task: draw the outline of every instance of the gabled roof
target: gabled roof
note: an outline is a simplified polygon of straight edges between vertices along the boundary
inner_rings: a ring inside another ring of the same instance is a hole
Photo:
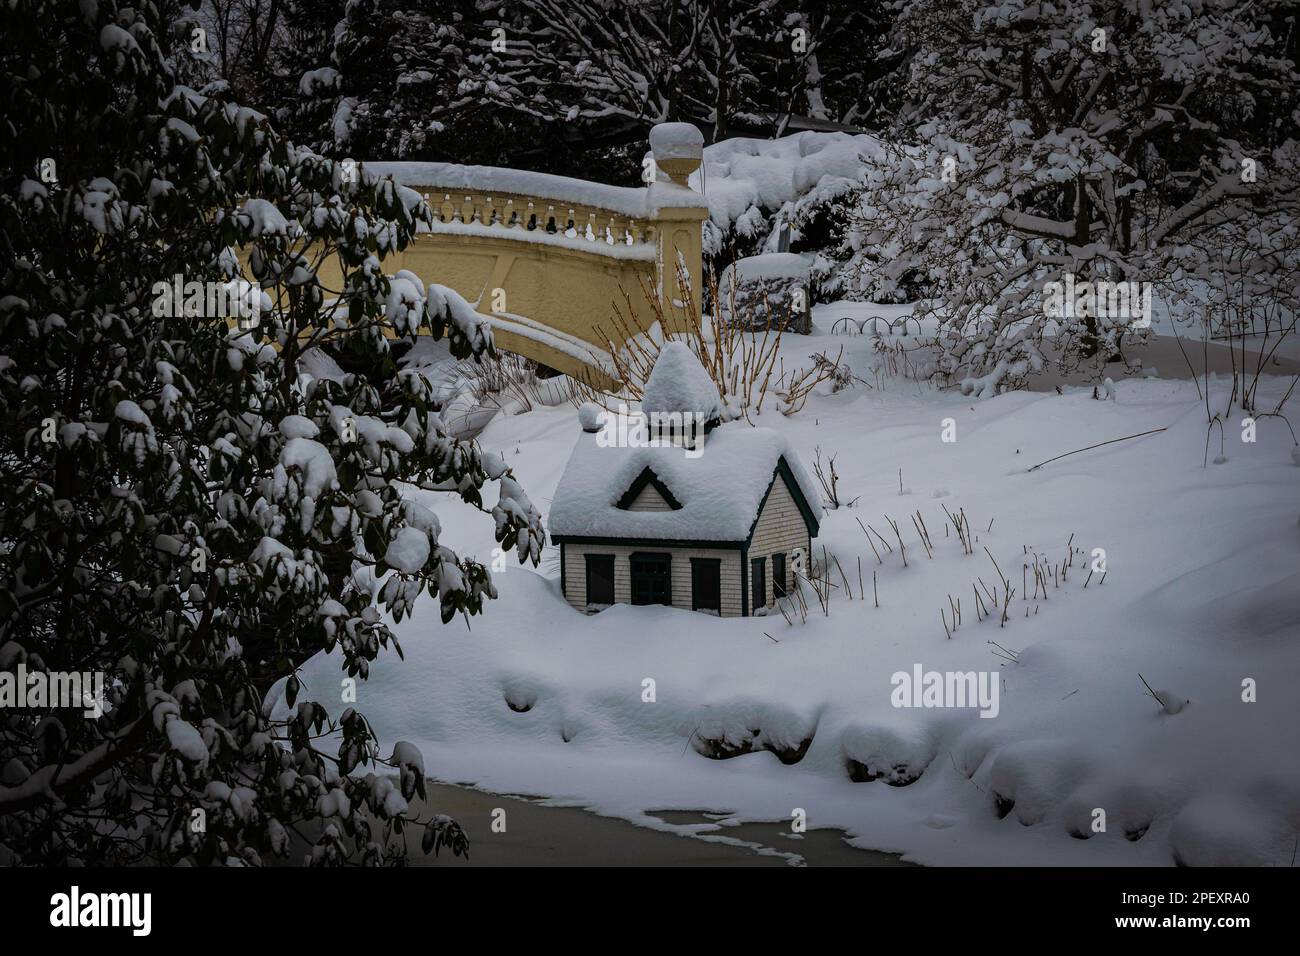
[[[617,502],[617,507],[626,511],[647,486],[651,486],[669,506],[673,510],[677,510],[682,507],[670,490],[655,474],[651,468],[646,467],[637,477]]]
[[[547,525],[553,539],[582,538],[677,541],[742,545],[749,540],[762,505],[778,477],[786,482],[813,536],[821,518],[821,494],[786,439],[772,430],[735,422],[722,425],[710,432],[698,457],[688,457],[685,449],[676,446],[623,448],[602,446],[594,433],[581,433],[556,490]],[[652,483],[675,510],[665,511],[632,511],[623,509],[647,485]]]

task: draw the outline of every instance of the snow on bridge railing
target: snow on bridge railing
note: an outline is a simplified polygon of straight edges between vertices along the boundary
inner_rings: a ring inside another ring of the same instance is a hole
[[[687,179],[702,159],[702,137],[688,124],[662,124],[653,129],[650,140],[655,161],[656,181],[644,188],[611,186],[572,178],[515,169],[428,162],[365,162],[363,167],[370,173],[390,177],[421,194],[432,211],[437,231],[455,231],[527,239],[538,233],[589,244],[592,251],[614,251],[612,247],[658,247],[662,221],[702,220],[703,197],[688,186]]]
[[[703,138],[695,126],[666,123],[651,129],[654,180],[645,187],[620,187],[547,174],[512,169],[420,162],[364,162],[366,174],[392,178],[424,199],[433,221],[420,226],[421,236],[402,252],[401,267],[455,289],[479,312],[489,317],[497,344],[569,374],[596,382],[613,383],[608,349],[621,346],[604,332],[614,320],[610,312],[624,302],[628,313],[621,320],[643,332],[658,321],[666,333],[690,328],[690,310],[699,310],[702,287],[702,224],[709,214],[702,195],[689,187],[689,176],[703,161]]]
[[[622,245],[655,242],[655,227],[648,214],[645,189],[623,189],[566,178],[507,169],[432,163],[384,162],[364,164],[368,172],[389,176],[422,194],[438,224],[493,227],[530,232],[541,230],[549,234]]]

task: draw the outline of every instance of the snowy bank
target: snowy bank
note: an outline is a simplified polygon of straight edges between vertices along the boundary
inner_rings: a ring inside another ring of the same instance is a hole
[[[494,574],[500,597],[469,625],[439,626],[433,605],[396,627],[407,660],[385,655],[358,689],[358,704],[384,741],[412,740],[435,777],[591,807],[649,826],[672,828],[646,809],[713,808],[736,820],[787,820],[800,807],[812,826],[843,826],[861,846],[905,852],[910,860],[936,864],[1289,864],[1300,829],[1300,700],[1291,690],[1300,679],[1300,476],[1285,423],[1261,418],[1254,444],[1230,436],[1225,463],[1202,468],[1206,412],[1190,382],[1121,380],[1111,401],[1094,401],[1088,388],[1049,394],[1014,393],[979,402],[894,379],[877,388],[816,395],[797,417],[762,416],[806,460],[834,452],[842,497],[858,503],[826,513],[814,550],[832,560],[833,593],[826,616],[813,599],[808,616],[717,619],[668,608],[617,606],[588,618],[567,605],[559,592],[557,565]],[[538,505],[550,502],[577,432],[571,407],[494,420],[480,441],[502,452]],[[920,665],[925,671],[995,674],[997,715],[985,720],[976,707],[894,707],[892,679]],[[491,547],[471,509],[439,502],[444,542],[487,561]],[[304,694],[339,712],[338,656],[319,655],[303,667]],[[1031,473],[1029,466],[1075,448],[1156,428],[1164,432],[1067,457]],[[857,369],[870,362],[869,336],[831,338]],[[1177,713],[1165,712],[1142,683],[1191,701]],[[976,610],[1005,591],[1003,576],[1016,592],[1003,616]],[[972,553],[961,546],[943,508],[966,519]],[[933,545],[932,559],[908,516],[919,511]],[[891,541],[892,552],[865,534],[857,519]],[[1272,378],[1264,389],[1276,401],[1287,383]],[[886,519],[897,520],[908,565]],[[802,347],[826,348],[825,330]]]

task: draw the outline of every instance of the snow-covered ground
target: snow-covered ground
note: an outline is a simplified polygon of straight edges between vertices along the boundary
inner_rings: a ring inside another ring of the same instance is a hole
[[[871,370],[870,337],[830,335],[835,308],[821,307],[816,335],[786,341],[786,366],[828,347],[874,385],[816,394],[795,417],[766,412],[759,422],[788,438],[811,470],[816,451],[835,456],[842,507],[827,512],[814,550],[831,558],[833,593],[826,616],[810,593],[808,616],[723,619],[662,607],[617,606],[591,617],[576,612],[561,597],[556,549],[537,570],[511,565],[494,576],[501,594],[482,617],[441,626],[433,603],[395,627],[407,659],[389,653],[376,662],[356,701],[389,749],[399,739],[417,744],[433,777],[502,792],[538,794],[659,828],[674,828],[644,811],[671,807],[725,812],[717,833],[736,821],[789,819],[802,809],[810,827],[843,826],[860,846],[896,851],[927,864],[1291,864],[1300,831],[1300,475],[1286,423],[1263,417],[1254,443],[1244,442],[1236,409],[1226,431],[1226,461],[1204,467],[1206,411],[1191,380],[1120,380],[1112,400],[1094,401],[1091,388],[1014,393],[979,401]],[[479,441],[505,455],[539,509],[546,511],[580,426],[568,404],[493,420]],[[892,675],[924,671],[995,672],[997,716],[982,719],[977,709],[894,707]],[[449,545],[488,562],[492,557],[491,522],[445,495],[432,495]],[[340,659],[323,653],[303,667],[304,695],[339,713]],[[994,559],[1016,592],[1003,627],[997,614],[978,622],[974,588],[1001,589]],[[1030,466],[1073,449],[1158,428],[1167,431],[1073,455],[1029,473]],[[1040,565],[1072,564],[1062,581],[1048,569],[1045,596],[1033,597],[1033,555]],[[968,517],[973,553],[964,554],[943,507]],[[1143,684],[1191,702],[1176,713],[1164,713]],[[894,542],[878,561],[858,520]],[[1261,387],[1261,405],[1272,407],[1288,383],[1278,376]],[[754,751],[722,761],[702,755],[706,743]],[[919,511],[934,545],[929,558],[910,517]],[[1095,549],[1105,549],[1106,574],[1088,576]],[[908,556],[905,568],[886,516],[896,520]],[[786,765],[766,746],[790,755],[810,740],[802,760]],[[882,778],[854,783],[849,768],[869,768]],[[961,602],[961,624],[953,633],[949,596]],[[1217,428],[1208,457],[1220,456]]]

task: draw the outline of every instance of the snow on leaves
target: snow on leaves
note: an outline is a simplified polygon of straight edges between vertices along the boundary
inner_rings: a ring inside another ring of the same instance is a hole
[[[1296,71],[1268,26],[1272,3],[1239,10],[1228,4],[1154,5],[1117,9],[1101,44],[1094,43],[1094,4],[1071,1],[1046,6],[1017,0],[959,11],[935,0],[910,3],[899,22],[900,36],[913,51],[907,97],[919,107],[900,121],[916,135],[868,171],[848,241],[850,266],[862,291],[877,296],[905,285],[934,297],[915,314],[938,320],[939,371],[971,394],[988,395],[1019,384],[1050,360],[1067,369],[1122,357],[1126,346],[1147,333],[1132,323],[1095,314],[1064,318],[1045,314],[1039,289],[1071,272],[1087,281],[1152,282],[1175,310],[1229,309],[1233,302],[1265,300],[1296,307],[1294,222],[1297,200]],[[1243,176],[1245,158],[1266,159],[1267,176]]]
[[[0,193],[0,212],[12,254],[2,266],[0,402],[11,422],[2,434],[0,600],[4,634],[54,669],[103,669],[110,699],[101,719],[62,725],[52,716],[39,736],[0,718],[0,739],[13,772],[0,787],[0,804],[19,822],[65,806],[40,841],[5,840],[25,862],[176,860],[256,862],[263,847],[285,853],[290,823],[322,818],[329,826],[312,856],[318,863],[390,859],[360,812],[386,807],[391,819],[409,808],[347,773],[363,763],[383,763],[373,733],[357,711],[333,721],[320,703],[298,698],[292,720],[272,722],[262,696],[273,681],[322,646],[339,648],[348,675],[360,675],[393,638],[388,619],[410,613],[422,593],[436,594],[442,618],[477,613],[494,593],[487,570],[438,543],[439,522],[428,508],[403,500],[398,482],[452,492],[490,514],[495,538],[518,543],[521,560],[539,560],[542,520],[501,460],[448,436],[423,378],[397,372],[391,349],[421,333],[449,337],[454,354],[469,359],[492,350],[490,332],[464,300],[409,273],[387,276],[383,259],[408,244],[430,213],[417,193],[282,141],[263,115],[234,103],[222,85],[196,90],[177,82],[160,49],[156,11],[102,0],[71,19],[38,0],[0,11],[0,28],[14,38],[16,76],[60,75],[58,86],[0,80],[0,115],[22,154],[14,168],[37,169],[41,157],[58,157],[57,181],[12,180]],[[257,328],[233,331],[219,315],[154,315],[152,287],[179,275],[198,282],[247,282],[263,304]],[[340,733],[347,757],[337,766],[318,749],[320,735]],[[317,355],[350,369],[333,380],[309,374]],[[327,289],[318,267],[331,256],[343,265],[340,286]],[[71,833],[118,830],[129,835],[89,847]],[[500,503],[485,509],[480,490],[490,480],[501,486]],[[33,22],[58,36],[30,43]]]

